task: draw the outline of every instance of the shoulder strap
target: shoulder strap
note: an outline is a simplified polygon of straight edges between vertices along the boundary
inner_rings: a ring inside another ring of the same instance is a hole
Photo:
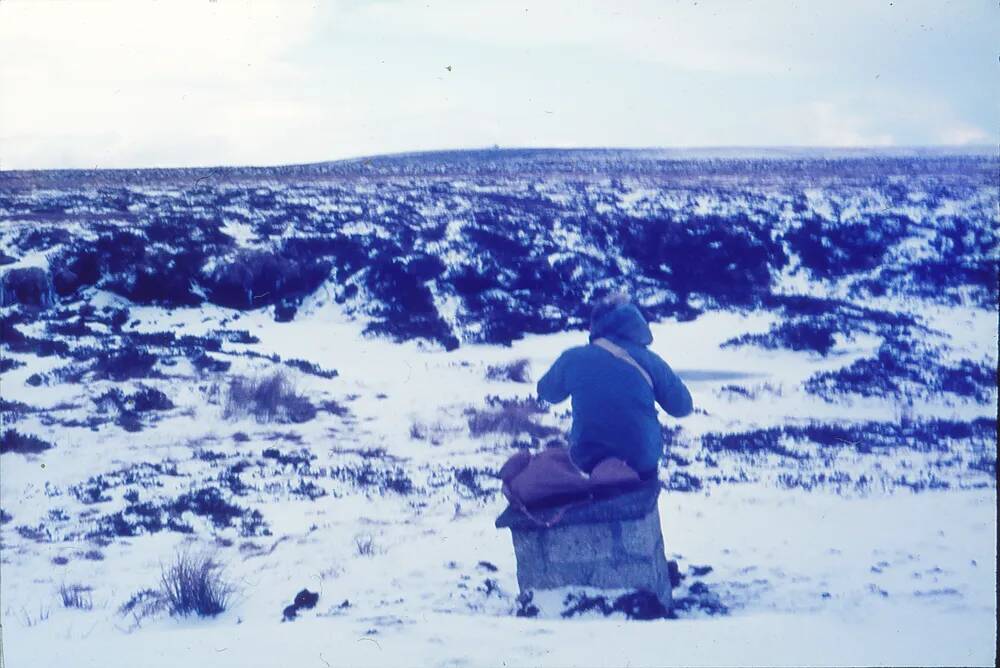
[[[647,382],[652,389],[654,386],[652,378],[648,372],[623,348],[605,338],[597,338],[592,343],[632,366],[640,372],[646,382]]]

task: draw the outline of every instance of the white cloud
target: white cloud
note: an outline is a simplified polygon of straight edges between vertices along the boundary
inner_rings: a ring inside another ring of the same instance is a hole
[[[991,143],[991,139],[989,134],[981,128],[969,125],[959,124],[945,129],[940,133],[939,137],[941,143],[949,145],[979,145]]]
[[[874,132],[870,130],[871,123],[860,116],[846,111],[830,101],[815,101],[806,105],[799,129],[803,139],[802,144],[827,147],[880,147],[891,146],[896,143],[890,133]]]

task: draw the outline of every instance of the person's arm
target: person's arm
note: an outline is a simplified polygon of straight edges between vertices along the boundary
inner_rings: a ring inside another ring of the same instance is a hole
[[[570,394],[566,379],[567,353],[564,352],[555,362],[552,366],[541,378],[537,384],[537,391],[538,397],[550,403],[558,403],[566,399]]]
[[[693,410],[693,402],[689,391],[681,380],[664,360],[650,350],[654,363],[653,367],[654,392],[657,403],[671,416],[680,418],[689,415]]]

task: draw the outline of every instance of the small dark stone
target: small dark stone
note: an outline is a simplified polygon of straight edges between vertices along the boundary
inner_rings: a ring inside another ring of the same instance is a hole
[[[478,561],[478,566],[490,572],[495,572],[499,569],[495,565],[490,562],[486,561]]]
[[[686,612],[699,611],[713,616],[720,615],[727,615],[729,611],[727,606],[723,604],[719,596],[713,592],[704,582],[696,581],[691,584],[688,589],[688,595],[674,598],[673,605],[674,610],[680,612]]]
[[[690,574],[694,577],[701,577],[713,571],[713,568],[710,566],[703,566],[691,565],[689,571],[690,569]]]
[[[298,308],[298,304],[297,300],[289,299],[282,299],[279,303],[275,305],[274,316],[276,322],[289,322],[293,320]]]
[[[515,613],[517,617],[529,617],[527,618],[537,617],[539,613],[538,607],[533,604],[533,595],[530,591],[521,594],[517,599],[517,608]]]
[[[667,561],[669,581],[670,580],[671,587],[675,588],[679,586],[684,577],[680,572],[677,562],[673,560]]]
[[[643,590],[639,590],[621,596],[616,599],[612,607],[612,611],[622,612],[630,619],[643,620],[660,619],[670,616],[668,611],[656,595],[651,592]]]
[[[295,596],[294,605],[301,609],[311,609],[317,604],[319,597],[318,593],[311,592],[307,589],[303,589]]]
[[[689,586],[689,590],[690,594],[695,595],[703,595],[709,593],[709,589],[707,585],[703,582],[699,581],[695,581]]]
[[[295,619],[297,615],[298,608],[293,604],[286,607],[283,612],[283,617],[282,621],[291,621]]]
[[[583,593],[570,593],[563,602],[564,609],[561,613],[562,618],[569,618],[589,612],[597,612],[605,616],[611,614],[611,607],[608,603],[606,597],[602,595],[590,596]]]

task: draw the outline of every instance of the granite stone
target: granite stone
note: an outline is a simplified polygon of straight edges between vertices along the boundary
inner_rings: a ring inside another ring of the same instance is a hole
[[[552,526],[546,527],[516,509],[507,508],[497,521],[497,527],[510,527],[517,564],[517,578],[522,594],[531,591],[574,586],[621,590],[643,590],[653,592],[668,610],[672,604],[672,592],[656,500],[659,492],[658,487],[645,486],[636,492],[575,507],[573,516],[568,512]]]

